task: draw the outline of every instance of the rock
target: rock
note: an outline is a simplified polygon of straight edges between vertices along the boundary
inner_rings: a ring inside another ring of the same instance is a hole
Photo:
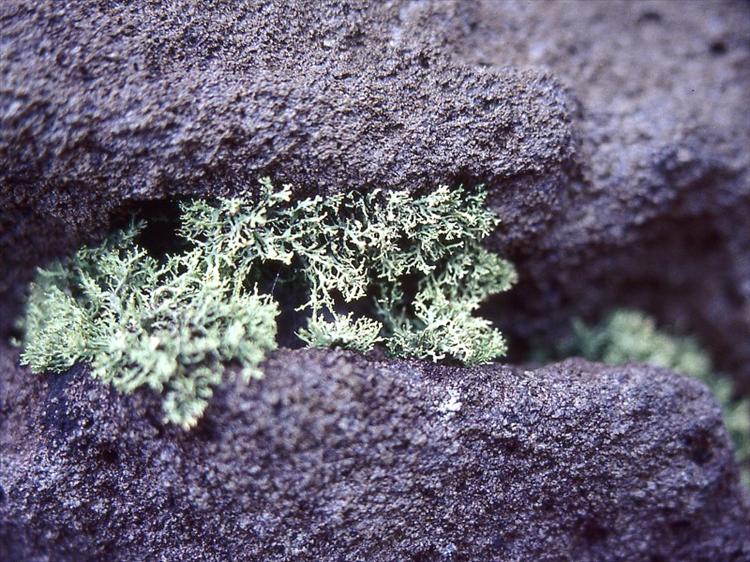
[[[722,369],[734,373],[750,393],[750,127],[744,116],[750,106],[750,6],[745,2],[593,2],[447,1],[222,3],[167,0],[145,4],[5,0],[0,8],[0,335],[7,336],[35,266],[102,236],[135,209],[157,216],[176,197],[251,193],[259,174],[294,183],[296,195],[375,187],[421,191],[439,183],[485,183],[503,223],[488,244],[516,262],[522,278],[513,294],[489,303],[484,313],[501,321],[518,358],[533,337],[557,338],[573,315],[598,316],[615,304],[636,306],[701,337]],[[280,352],[268,361],[267,376],[260,384],[223,386],[200,429],[190,434],[161,426],[156,398],[146,394],[123,398],[99,386],[80,367],[61,377],[35,377],[15,367],[15,353],[3,346],[0,351],[0,558],[17,560],[162,559],[365,560],[740,560],[750,557],[747,498],[740,490],[717,408],[701,386],[671,374],[644,367],[608,368],[573,361],[533,371],[499,366],[471,370],[368,359],[332,352]]]
[[[0,556],[18,560],[126,560],[158,558],[168,560],[425,560],[468,561],[511,560],[743,560],[750,557],[750,506],[742,492],[718,408],[701,384],[660,369],[643,366],[606,367],[575,359],[532,371],[498,365],[466,370],[418,362],[382,361],[337,351],[279,351],[267,361],[265,379],[247,385],[229,382],[220,388],[200,425],[192,433],[161,425],[158,400],[148,392],[123,398],[94,381],[81,366],[62,376],[35,377],[15,367],[8,352],[3,354],[0,423],[0,486]]]
[[[504,301],[506,329],[516,335],[516,350],[531,337],[551,332],[554,340],[569,325],[570,315],[600,317],[613,305],[646,309],[682,331],[695,333],[711,347],[720,366],[741,376],[746,392],[750,392],[750,178],[750,120],[739,118],[750,104],[750,5],[746,2],[576,2],[485,1],[477,2],[469,17],[474,30],[458,40],[459,60],[477,66],[527,68],[550,71],[581,104],[572,124],[578,144],[575,170],[548,209],[550,187],[533,179],[526,188],[539,194],[537,202],[528,194],[523,200],[500,184],[495,191],[504,202],[499,209],[509,222],[527,224],[517,239],[511,227],[497,232],[494,244],[507,250],[519,266],[523,283]]]
[[[6,51],[0,63],[0,153],[3,157],[0,224],[19,225],[0,229],[4,258],[17,266],[9,271],[16,281],[28,269],[29,255],[17,253],[19,244],[37,246],[32,262],[102,233],[138,203],[195,194],[206,197],[254,191],[260,174],[293,183],[299,191],[336,191],[373,186],[419,190],[469,174],[487,179],[533,175],[557,176],[572,153],[569,98],[548,73],[510,69],[490,73],[455,63],[439,45],[446,34],[442,20],[461,16],[459,7],[447,4],[428,7],[374,3],[366,9],[332,1],[323,10],[315,0],[293,4],[280,0],[269,4],[221,6],[211,2],[166,2],[116,7],[85,4],[63,8],[56,2],[8,2],[4,7],[2,39]],[[49,247],[50,230],[61,240]]]

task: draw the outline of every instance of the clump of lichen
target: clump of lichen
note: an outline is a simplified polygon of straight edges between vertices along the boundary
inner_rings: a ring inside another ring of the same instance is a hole
[[[693,338],[672,335],[658,329],[653,319],[639,311],[629,310],[616,310],[597,325],[589,326],[579,320],[574,321],[572,336],[557,347],[555,355],[559,357],[581,356],[590,360],[613,364],[620,364],[635,361],[668,368],[703,381],[713,393],[722,408],[725,425],[734,443],[736,455],[743,472],[743,479],[750,485],[750,400],[737,398],[731,378],[715,371],[709,356]]]
[[[63,371],[78,361],[90,362],[95,376],[126,393],[145,386],[163,394],[165,419],[189,428],[202,415],[227,363],[237,362],[245,379],[261,376],[258,365],[275,346],[279,307],[272,295],[275,286],[304,295],[296,310],[308,319],[297,335],[307,346],[338,346],[365,352],[381,341],[394,356],[453,360],[468,364],[485,363],[505,353],[505,341],[487,320],[473,316],[482,301],[491,294],[507,290],[517,278],[512,265],[484,249],[480,243],[500,222],[484,205],[484,193],[442,187],[418,199],[403,192],[349,193],[290,202],[290,187],[275,188],[264,178],[258,199],[240,198],[183,202],[179,235],[187,249],[158,260],[137,242],[143,224],[137,223],[97,247],[80,249],[74,256],[39,271],[31,289],[26,314],[22,361],[35,372]]]
[[[269,296],[258,295],[235,278],[219,274],[215,255],[198,245],[186,254],[172,255],[160,263],[134,241],[143,225],[135,224],[98,247],[81,249],[71,258],[39,271],[32,287],[26,313],[24,350],[20,360],[35,372],[64,371],[80,360],[88,362],[95,377],[128,394],[143,385],[163,394],[163,409],[167,421],[191,427],[204,411],[215,387],[221,380],[224,363],[235,360],[242,366],[241,373],[247,379],[260,377],[258,366],[268,351],[275,348],[277,306]]]

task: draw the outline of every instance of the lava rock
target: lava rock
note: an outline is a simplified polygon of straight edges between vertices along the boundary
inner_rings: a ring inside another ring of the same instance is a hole
[[[530,68],[550,70],[580,103],[573,122],[574,136],[578,141],[575,172],[552,200],[550,186],[532,179],[526,189],[539,195],[536,200],[500,185],[493,192],[506,225],[494,235],[493,245],[504,250],[518,264],[523,282],[513,294],[499,301],[507,331],[515,336],[516,351],[531,338],[549,334],[554,342],[568,329],[573,315],[596,320],[612,307],[624,305],[646,310],[679,331],[695,333],[709,346],[721,368],[737,375],[745,392],[750,392],[750,153],[750,119],[742,118],[750,104],[750,4],[742,1],[700,2],[537,2],[484,0],[474,4],[468,18],[473,31],[456,39],[459,61],[489,68]]]
[[[504,220],[488,244],[518,264],[521,280],[516,290],[489,303],[484,312],[501,322],[519,358],[532,338],[558,338],[573,315],[598,316],[614,305],[634,305],[702,338],[720,365],[750,387],[750,129],[744,116],[750,104],[750,5],[746,2],[469,2],[395,0],[391,2],[189,2],[109,3],[6,0],[0,7],[0,336],[8,334],[35,266],[106,234],[135,210],[156,214],[177,197],[252,194],[260,174],[294,184],[296,196],[377,187],[421,191],[439,183],[486,183],[491,204]],[[277,352],[268,362],[263,382],[222,386],[201,425],[189,434],[161,424],[158,400],[146,392],[122,398],[92,380],[81,366],[60,377],[36,377],[16,367],[16,353],[2,346],[0,353],[0,558],[22,560],[176,559],[349,560],[742,560],[748,558],[748,508],[716,406],[701,385],[660,370],[639,366],[605,367],[572,361],[533,371],[501,366],[461,369],[316,351]]]
[[[195,195],[204,197],[255,192],[261,174],[292,183],[299,194],[379,187],[417,190],[467,177],[559,176],[572,153],[569,98],[549,73],[511,69],[486,71],[453,62],[441,45],[447,36],[445,21],[461,16],[459,6],[439,3],[424,8],[409,4],[329,2],[322,6],[318,1],[216,4],[178,1],[112,5],[11,0],[2,5],[0,117],[0,181],[5,186],[0,195],[0,259],[14,266],[6,269],[10,293],[29,265],[106,231],[141,202]],[[19,245],[36,247],[32,257],[18,251]]]
[[[60,376],[32,377],[3,355],[0,421],[0,487],[0,555],[9,560],[365,560],[369,561],[612,560],[744,560],[750,556],[750,513],[717,406],[703,385],[665,370],[637,365],[609,367],[574,359],[533,371],[499,365],[459,369],[420,362],[383,361],[338,351],[281,351],[266,361],[264,379],[250,383],[228,382],[219,389],[199,426],[191,432],[161,425],[159,400],[149,392],[120,396],[92,379],[82,366]]]

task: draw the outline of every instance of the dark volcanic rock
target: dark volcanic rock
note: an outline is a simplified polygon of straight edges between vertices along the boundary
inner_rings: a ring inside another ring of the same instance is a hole
[[[191,433],[160,425],[158,402],[149,394],[122,398],[93,381],[82,367],[60,377],[33,377],[4,359],[0,435],[0,486],[0,555],[7,560],[360,560],[364,561],[617,560],[746,560],[750,555],[750,520],[717,406],[702,385],[663,370],[639,366],[603,367],[575,359],[531,372],[502,366],[461,369],[409,362],[381,362],[335,351],[279,351],[267,362],[265,379],[248,385],[230,383],[221,388],[200,425]]]
[[[138,202],[194,194],[206,196],[253,191],[261,173],[292,183],[300,190],[334,191],[372,186],[416,190],[465,176],[495,179],[523,176],[558,177],[572,153],[569,98],[549,74],[530,70],[485,71],[452,62],[444,48],[446,23],[461,17],[459,8],[447,2],[428,6],[373,3],[366,8],[347,3],[289,2],[218,4],[211,2],[175,2],[109,4],[9,1],[1,6],[3,56],[0,60],[0,183],[1,224],[22,225],[0,230],[0,259],[18,266],[12,277],[17,280],[30,259],[17,248],[29,245],[30,232],[42,232],[32,261],[60,251],[61,243],[47,248],[47,224],[74,240],[101,233],[114,214]]]
[[[750,144],[750,120],[745,117],[750,99],[750,3],[742,1],[700,2],[523,2],[487,0],[476,4],[473,32],[460,38],[460,60],[493,68],[508,66],[551,71],[581,103],[573,125],[580,144],[576,157],[579,173],[560,191],[556,207],[545,215],[538,238],[522,237],[510,249],[521,266],[523,282],[512,297],[508,328],[522,339],[568,323],[570,314],[600,315],[610,306],[623,304],[647,309],[684,329],[696,332],[712,347],[723,368],[744,374],[750,392]],[[527,222],[542,205],[529,209],[511,192],[503,211],[517,222]],[[498,246],[508,244],[508,232],[500,231],[495,239]],[[533,181],[528,188],[535,191],[544,186]]]
[[[517,351],[531,336],[557,336],[573,314],[596,315],[616,304],[636,305],[701,336],[723,367],[750,381],[750,123],[750,3],[742,2],[467,2],[401,0],[390,2],[73,2],[6,0],[0,8],[0,333],[8,332],[33,266],[104,234],[135,208],[183,196],[252,192],[259,174],[294,183],[298,194],[378,187],[420,190],[441,182],[485,182],[504,222],[489,243],[519,264],[521,283],[512,295],[489,304],[487,312],[501,317]],[[570,362],[529,373],[506,367],[464,370],[396,362],[384,363],[331,352],[279,352],[269,363],[262,383],[223,387],[200,428],[190,434],[162,427],[153,396],[117,397],[89,379],[82,368],[58,378],[34,377],[14,367],[15,353],[0,346],[0,558],[20,560],[144,559],[379,560],[743,560],[750,557],[748,515],[716,407],[701,386],[662,371],[639,367],[606,368]]]

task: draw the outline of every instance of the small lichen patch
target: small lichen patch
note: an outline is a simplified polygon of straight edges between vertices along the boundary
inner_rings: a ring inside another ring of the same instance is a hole
[[[460,392],[455,389],[449,389],[448,394],[444,400],[440,402],[437,408],[439,412],[447,416],[451,416],[461,410],[463,404],[460,400]]]
[[[97,248],[82,248],[75,256],[39,272],[31,289],[25,320],[26,335],[21,361],[35,372],[64,371],[78,361],[88,361],[95,377],[128,394],[143,385],[163,394],[163,407],[166,420],[190,428],[204,411],[214,387],[221,381],[224,362],[238,361],[245,380],[261,376],[258,366],[267,352],[275,347],[277,305],[268,295],[260,295],[242,285],[238,279],[218,274],[205,248],[197,247],[184,254],[169,256],[162,264],[149,256],[134,241],[142,226],[134,224]]]

